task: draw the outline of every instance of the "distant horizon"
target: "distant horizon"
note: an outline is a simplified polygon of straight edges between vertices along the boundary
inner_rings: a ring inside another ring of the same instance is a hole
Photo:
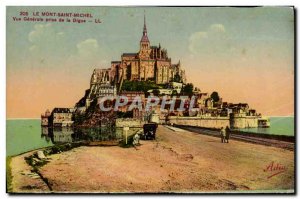
[[[30,119],[41,120],[41,118],[6,118],[6,120],[29,120]],[[290,116],[271,116],[263,115],[263,117],[296,117],[294,115]]]

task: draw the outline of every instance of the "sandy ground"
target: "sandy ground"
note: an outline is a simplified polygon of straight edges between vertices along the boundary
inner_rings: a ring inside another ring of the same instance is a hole
[[[163,126],[159,126],[156,141],[141,141],[141,146],[136,148],[105,147],[81,147],[65,152],[51,156],[52,161],[40,169],[41,174],[48,180],[54,192],[179,192],[213,192],[242,191],[283,190],[294,190],[294,152],[283,149],[235,141],[228,143],[221,143],[218,138],[198,134],[186,131],[173,131]],[[12,159],[13,191],[18,192],[50,191],[46,187],[39,184],[41,179],[36,179],[27,175],[20,175],[26,168],[22,156],[18,156]],[[28,179],[33,179],[37,185],[28,190],[28,186],[33,181]],[[281,170],[275,170],[274,166],[279,164]],[[273,161],[273,168],[266,169]]]
[[[32,167],[27,164],[24,159],[24,158],[33,154],[33,152],[28,152],[30,153],[23,154],[12,158],[11,163],[11,170],[13,177],[12,184],[13,192],[20,193],[28,193],[35,192],[39,193],[48,192],[49,190],[48,186],[43,181],[38,174],[31,172],[32,168]]]

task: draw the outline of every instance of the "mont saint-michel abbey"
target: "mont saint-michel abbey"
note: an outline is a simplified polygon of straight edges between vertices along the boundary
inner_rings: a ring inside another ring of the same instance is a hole
[[[121,57],[121,61],[111,61],[111,71],[112,81],[119,81],[122,77],[127,80],[150,80],[155,81],[156,84],[162,84],[167,83],[173,80],[176,74],[182,78],[183,83],[185,83],[185,71],[181,69],[180,61],[176,64],[172,64],[171,60],[168,56],[167,50],[162,48],[159,43],[159,46],[151,46],[150,43],[147,32],[146,21],[144,16],[144,24],[142,37],[140,41],[140,48],[139,52],[135,53],[123,53]]]
[[[127,80],[133,81],[134,80],[140,81],[144,81],[148,80],[153,81],[157,84],[164,84],[173,81],[175,76],[180,77],[180,82],[181,80],[184,84],[186,81],[185,71],[181,69],[180,61],[176,64],[172,64],[171,60],[168,56],[167,50],[162,48],[159,43],[159,46],[151,46],[150,41],[148,37],[145,16],[144,21],[143,33],[140,42],[140,48],[139,52],[135,53],[123,53],[121,56],[121,61],[111,61],[111,69],[95,69],[92,78],[92,82],[109,82],[113,84],[119,83],[120,81]]]

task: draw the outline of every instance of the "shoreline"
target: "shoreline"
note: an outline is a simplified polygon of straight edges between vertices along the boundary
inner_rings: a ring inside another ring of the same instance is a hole
[[[248,132],[237,130],[232,130],[230,131],[234,134],[242,135],[250,137],[248,138],[255,137],[264,138],[270,140],[275,140],[287,142],[295,143],[295,136],[282,135],[270,134],[256,133],[252,132]],[[180,128],[184,128],[183,129],[187,127],[195,128],[200,130],[204,130],[219,131],[219,129],[207,128],[194,126],[182,125],[174,125],[174,127]],[[33,149],[23,152],[19,154],[11,155],[5,157],[12,157],[24,154],[25,153],[27,153],[38,150],[42,150],[51,147],[55,146],[55,144],[51,145],[53,146],[49,146]],[[58,145],[67,144],[67,142],[65,143],[61,143]],[[203,133],[203,135],[209,135],[204,133]],[[91,128],[89,127],[82,127],[85,128]],[[169,126],[167,125],[161,125],[164,126]],[[73,127],[71,128],[75,128],[77,127]],[[133,129],[135,128],[130,128]],[[72,143],[74,142],[69,142]],[[119,128],[121,128],[120,126]],[[267,146],[266,144],[265,146]],[[218,135],[217,136],[218,138]]]
[[[41,120],[41,118],[39,117],[37,118],[6,118],[6,120],[20,120],[24,119],[25,120],[30,119],[34,119]],[[264,115],[267,117],[296,117],[294,116],[272,116]]]

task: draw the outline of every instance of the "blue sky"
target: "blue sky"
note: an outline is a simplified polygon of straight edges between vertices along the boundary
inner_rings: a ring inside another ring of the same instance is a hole
[[[252,107],[259,109],[267,114],[281,114],[286,115],[293,114],[291,98],[293,97],[294,21],[293,9],[286,7],[269,7],[247,8],[221,7],[61,7],[7,7],[7,72],[8,96],[12,95],[18,82],[27,85],[27,91],[20,92],[32,96],[28,89],[32,86],[49,87],[54,83],[48,80],[57,77],[66,77],[66,81],[61,78],[55,87],[55,93],[47,92],[52,100],[58,92],[64,93],[65,86],[74,85],[68,89],[70,97],[62,100],[61,106],[72,106],[83,93],[88,86],[91,73],[94,68],[110,68],[110,61],[119,60],[122,52],[137,52],[142,32],[144,12],[146,14],[148,34],[151,45],[160,45],[168,50],[168,55],[172,58],[172,62],[176,62],[180,59],[188,75],[188,80],[205,92],[219,91],[225,101],[243,102],[247,101]],[[101,20],[102,24],[88,23],[84,24],[66,23],[14,22],[11,17],[18,15],[20,11],[27,11],[31,13],[36,11],[90,13],[96,18]],[[38,110],[53,106],[50,102],[40,100],[41,104],[33,115],[36,115]],[[270,107],[278,106],[285,102],[286,106],[268,113]],[[283,89],[285,93],[278,97],[275,93],[276,89]],[[13,103],[12,107],[17,103],[26,106],[28,102],[18,101]],[[12,108],[11,115],[15,117],[15,108]],[[40,99],[35,90],[36,100]],[[257,97],[251,98],[255,92]],[[269,107],[265,111],[266,103]],[[59,98],[54,102],[59,103]]]

